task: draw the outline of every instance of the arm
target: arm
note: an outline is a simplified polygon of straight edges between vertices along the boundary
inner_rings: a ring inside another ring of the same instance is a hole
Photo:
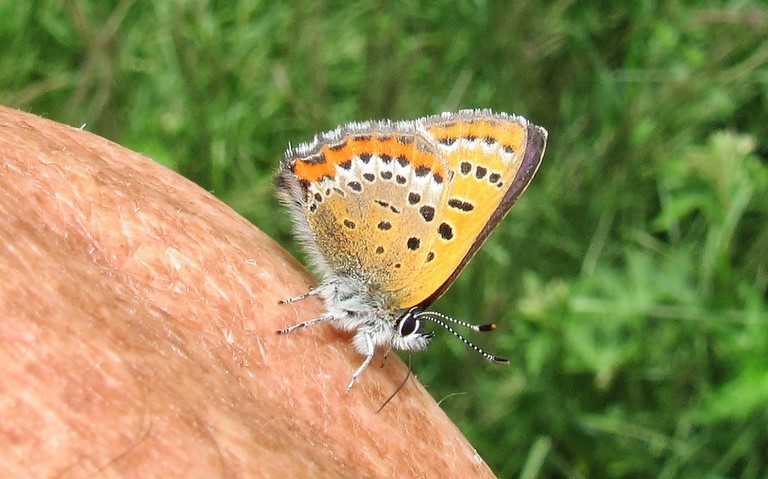
[[[312,279],[283,249],[218,200],[190,182],[146,158],[89,133],[0,106],[0,278],[0,418],[0,469],[5,477],[91,476],[174,477],[194,471],[198,477],[419,476],[493,477],[489,469],[417,381],[411,380],[379,415],[374,413],[407,373],[404,365],[391,354],[384,368],[370,368],[348,396],[342,395],[350,374],[360,360],[344,335],[324,326],[278,337],[275,330],[321,314],[316,300],[281,306],[278,301],[304,292]]]

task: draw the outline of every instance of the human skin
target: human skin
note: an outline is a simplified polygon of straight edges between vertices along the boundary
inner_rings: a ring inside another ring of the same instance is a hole
[[[209,193],[145,157],[90,133],[0,106],[0,440],[0,477],[461,477],[494,477],[487,466],[419,383],[413,377],[380,413],[375,412],[406,376],[406,367],[392,354],[383,367],[369,367],[346,397],[343,390],[362,359],[351,347],[348,336],[324,325],[277,336],[276,330],[317,316],[323,311],[316,298],[281,306],[277,301],[305,292],[315,281],[285,250]]]

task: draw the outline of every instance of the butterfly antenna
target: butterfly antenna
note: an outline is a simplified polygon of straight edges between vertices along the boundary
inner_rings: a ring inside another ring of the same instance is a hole
[[[492,331],[496,329],[496,325],[492,323],[481,325],[477,325],[453,318],[438,312],[432,311],[424,311],[417,314],[417,318],[422,318],[427,319],[441,326],[447,330],[469,347],[490,361],[499,364],[510,364],[507,359],[490,354],[464,337],[451,326],[447,322],[449,321],[469,328],[474,331],[481,332]]]
[[[410,376],[412,372],[412,354],[409,353],[408,356],[409,360],[408,361],[408,371],[406,377],[400,385],[389,397],[380,407],[376,412],[376,414],[382,411],[385,406],[396,396],[405,385]]]
[[[426,314],[440,319],[444,321],[451,322],[468,328],[476,332],[485,332],[492,331],[496,330],[496,323],[491,323],[480,325],[473,324],[462,320],[456,319],[442,313],[435,311],[424,311],[419,314]]]

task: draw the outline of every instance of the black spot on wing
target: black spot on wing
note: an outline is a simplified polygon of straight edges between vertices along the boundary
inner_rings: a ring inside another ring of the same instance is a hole
[[[438,228],[438,232],[443,239],[446,240],[450,240],[452,239],[454,235],[453,229],[448,223],[442,222]]]
[[[374,202],[384,208],[388,208],[391,211],[396,214],[400,214],[401,212],[398,208],[385,201],[379,199],[375,200],[374,201]]]
[[[328,148],[333,151],[339,151],[343,149],[346,145],[347,144],[346,139],[342,141],[337,143],[331,144],[328,145]]]
[[[312,155],[301,159],[300,161],[302,161],[309,164],[322,164],[326,162],[326,158],[322,152],[318,152],[318,153]]]
[[[461,200],[457,198],[452,198],[448,200],[448,205],[453,208],[461,211],[468,212],[472,211],[475,205],[470,202]]]
[[[430,222],[434,219],[435,212],[435,208],[433,206],[429,205],[424,205],[418,209],[421,215],[424,219],[425,221]]]

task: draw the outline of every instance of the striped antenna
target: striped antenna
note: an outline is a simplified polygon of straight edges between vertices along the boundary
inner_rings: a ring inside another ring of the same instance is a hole
[[[488,353],[464,337],[446,322],[451,322],[468,328],[477,332],[484,332],[496,330],[496,325],[492,323],[481,325],[477,325],[453,318],[441,313],[433,311],[423,311],[416,314],[417,319],[423,318],[431,321],[441,326],[450,332],[459,339],[466,345],[490,361],[499,364],[510,364],[508,360]]]

